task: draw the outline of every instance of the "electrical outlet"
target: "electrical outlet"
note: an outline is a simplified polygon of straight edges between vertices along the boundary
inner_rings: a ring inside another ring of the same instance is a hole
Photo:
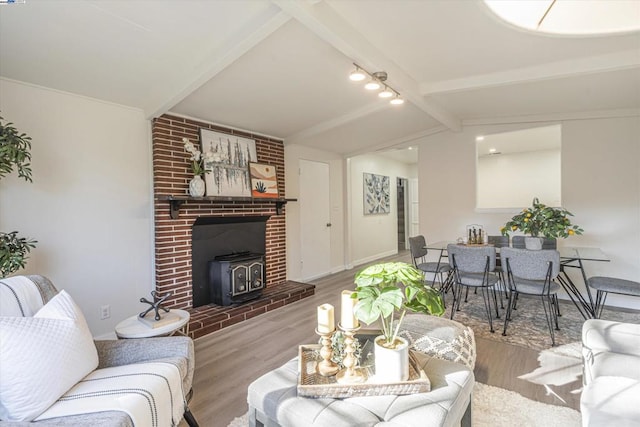
[[[104,320],[110,318],[111,314],[110,309],[110,305],[105,305],[101,306],[101,319]]]

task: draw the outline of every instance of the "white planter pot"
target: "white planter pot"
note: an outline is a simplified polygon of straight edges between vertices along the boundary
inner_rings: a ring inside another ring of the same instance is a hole
[[[384,340],[384,336],[378,336],[375,340],[375,378],[377,382],[383,382],[387,383],[407,381],[409,377],[409,347],[408,342],[404,339],[399,337],[396,339],[401,341],[401,344],[392,349],[384,347],[378,344],[378,340]]]
[[[202,179],[200,175],[196,175],[189,183],[189,192],[190,196],[195,197],[200,197],[204,196],[205,192],[205,183],[203,179]]]
[[[531,250],[541,250],[542,248],[543,242],[543,238],[539,237],[525,237],[524,241],[525,245],[525,248]]]

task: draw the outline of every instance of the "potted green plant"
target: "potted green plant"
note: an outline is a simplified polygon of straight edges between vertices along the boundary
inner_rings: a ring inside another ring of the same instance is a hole
[[[35,245],[36,241],[24,238],[19,238],[17,230],[9,233],[0,232],[0,278],[4,278],[21,268],[25,267],[28,257],[26,256]]]
[[[404,381],[408,378],[408,343],[398,335],[401,324],[407,311],[429,314],[440,316],[444,313],[444,304],[440,292],[429,286],[425,283],[424,274],[411,264],[400,262],[387,262],[373,265],[366,268],[355,276],[356,289],[351,298],[359,299],[354,308],[354,316],[368,325],[380,320],[383,333],[375,341],[376,377],[387,382]],[[392,360],[399,362],[399,366],[392,366]]]
[[[524,239],[528,249],[540,249],[542,246],[542,237],[553,238],[564,238],[574,235],[581,235],[584,230],[578,226],[572,224],[569,217],[574,215],[564,208],[553,208],[539,202],[539,198],[533,198],[532,207],[526,208],[520,213],[512,217],[501,229],[502,235],[508,236],[510,232],[520,230],[525,234],[529,234],[535,240]]]
[[[0,179],[11,173],[15,169],[19,177],[32,183],[32,171],[30,165],[31,156],[30,152],[31,146],[31,138],[24,133],[18,131],[11,122],[1,123],[4,119],[0,116]],[[19,237],[17,230],[9,233],[0,232],[0,278],[3,278],[25,266],[27,258],[26,254],[35,246],[36,241]]]

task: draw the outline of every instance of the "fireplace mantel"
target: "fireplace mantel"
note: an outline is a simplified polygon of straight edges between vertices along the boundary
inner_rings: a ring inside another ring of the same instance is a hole
[[[167,195],[158,195],[156,200],[163,201],[168,201],[170,205],[170,215],[171,219],[178,219],[181,206],[185,203],[190,201],[199,203],[204,202],[212,203],[227,202],[237,202],[262,204],[267,203],[275,203],[278,216],[282,214],[282,209],[287,202],[294,202],[298,199],[278,198],[271,198],[257,199],[249,197],[237,197],[215,196],[207,196],[199,197]]]

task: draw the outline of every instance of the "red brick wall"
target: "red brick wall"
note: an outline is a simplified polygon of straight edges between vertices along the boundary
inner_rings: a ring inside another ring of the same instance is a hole
[[[170,115],[164,115],[154,120],[152,128],[153,169],[154,179],[156,290],[162,293],[172,289],[175,293],[167,305],[176,308],[192,308],[191,271],[191,231],[195,219],[201,216],[234,216],[271,215],[266,228],[266,286],[271,287],[285,283],[286,276],[285,215],[277,215],[274,203],[237,201],[214,202],[205,200],[189,200],[182,205],[178,219],[171,219],[169,213],[169,202],[156,199],[161,195],[187,195],[189,181],[192,177],[188,155],[184,149],[182,138],[187,137],[195,144],[199,145],[199,129],[203,128],[254,139],[256,143],[257,161],[277,166],[278,189],[280,197],[285,196],[284,173],[284,147],[282,141]]]

